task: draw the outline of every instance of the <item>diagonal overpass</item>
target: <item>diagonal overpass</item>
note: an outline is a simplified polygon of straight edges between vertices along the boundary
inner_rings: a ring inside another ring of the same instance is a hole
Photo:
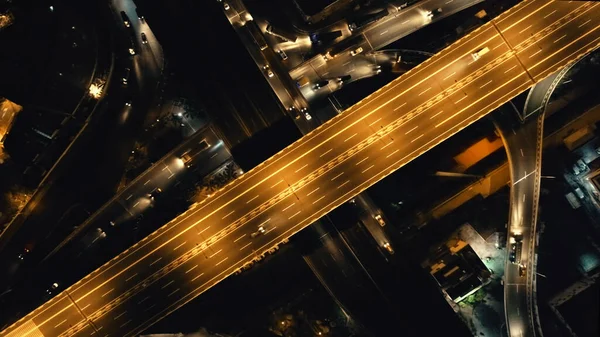
[[[67,336],[133,336],[196,297],[233,273],[242,266],[313,222],[348,199],[362,191],[554,72],[575,61],[600,44],[600,28],[599,5],[594,3],[539,0],[528,0],[470,34],[302,138],[233,182],[204,202],[193,207],[0,333],[0,337]],[[490,51],[475,61],[471,53],[487,46]],[[259,226],[264,226],[265,233],[254,236]]]

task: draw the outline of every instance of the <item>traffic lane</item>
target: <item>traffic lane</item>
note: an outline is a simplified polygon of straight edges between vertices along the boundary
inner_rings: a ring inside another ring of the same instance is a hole
[[[495,23],[511,46],[516,46],[522,43],[523,36],[532,36],[542,32],[549,26],[572,11],[582,6],[585,6],[585,2],[578,4],[573,4],[568,2],[554,1],[541,1],[535,0],[525,5],[530,6],[534,5],[535,10],[516,13],[511,19],[498,22]],[[530,19],[535,18],[535,20]]]
[[[533,76],[538,81],[555,72],[558,70],[560,62],[565,59],[569,59],[578,55],[583,56],[583,49],[587,51],[597,47],[600,40],[594,33],[600,29],[597,25],[593,28],[587,27],[590,23],[597,15],[598,3],[593,3],[594,10],[589,10],[584,13],[573,20],[575,24],[568,27],[562,27],[549,36],[542,38],[538,43],[541,48],[537,47],[526,49],[518,54],[520,58]],[[551,55],[541,59],[535,56],[540,54],[542,50],[554,51]],[[566,46],[556,49],[556,43],[563,41],[570,41]],[[577,26],[576,30],[573,26]]]

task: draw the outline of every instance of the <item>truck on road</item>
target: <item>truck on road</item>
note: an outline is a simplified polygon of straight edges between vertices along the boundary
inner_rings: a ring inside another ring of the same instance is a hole
[[[384,9],[375,13],[364,15],[360,17],[354,19],[353,21],[349,22],[348,26],[349,30],[353,32],[367,25],[375,22],[383,18],[389,14],[388,9]]]

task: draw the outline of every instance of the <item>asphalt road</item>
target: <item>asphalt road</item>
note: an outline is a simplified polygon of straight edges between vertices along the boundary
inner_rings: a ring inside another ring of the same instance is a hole
[[[531,0],[521,4],[470,34],[334,118],[228,185],[201,204],[196,205],[63,292],[3,332],[0,336],[133,336],[202,293],[263,252],[312,223],[331,210],[488,113],[600,43],[600,19],[597,15],[598,3]],[[491,51],[475,62],[470,53],[487,45]],[[253,238],[251,234],[262,224],[267,232]]]
[[[332,81],[325,87],[315,91],[314,84],[320,81],[334,79],[346,75],[351,75],[355,79],[373,76],[376,72],[371,59],[365,56],[368,52],[379,49],[433,22],[438,21],[455,13],[478,3],[483,0],[432,0],[420,2],[408,8],[400,10],[391,10],[389,15],[357,32],[353,36],[362,35],[365,41],[359,45],[356,45],[328,60],[321,55],[316,56],[289,71],[291,78],[297,80],[303,77],[308,78],[311,83],[300,90],[308,102],[319,97],[323,97],[339,89],[339,85],[336,81]],[[427,11],[436,9],[442,7],[442,13],[431,19],[426,16]],[[363,48],[363,52],[355,56],[350,55],[350,51],[359,47]]]
[[[536,315],[533,311],[534,305],[532,289],[535,270],[536,225],[539,196],[539,187],[541,168],[541,146],[542,124],[544,116],[537,113],[529,118],[520,128],[514,128],[501,121],[499,123],[502,136],[504,140],[510,165],[511,177],[510,209],[507,239],[519,232],[522,236],[521,264],[527,268],[525,275],[521,276],[518,264],[511,263],[507,255],[504,279],[505,312],[509,336],[535,336],[533,319]],[[507,243],[507,254],[510,254],[510,243]]]

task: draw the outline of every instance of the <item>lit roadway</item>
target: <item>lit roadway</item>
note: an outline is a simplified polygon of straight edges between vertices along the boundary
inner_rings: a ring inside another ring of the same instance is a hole
[[[2,332],[0,336],[133,336],[210,288],[261,253],[307,226],[331,210],[546,77],[600,44],[600,19],[596,3],[532,0],[523,2],[387,85],[231,183],[201,204],[196,205]],[[477,61],[472,60],[471,53],[486,46],[491,50]],[[261,224],[267,232],[251,238]]]
[[[369,65],[365,66],[356,61],[365,57],[363,55],[371,51],[379,49],[427,25],[481,2],[483,0],[431,0],[421,2],[402,10],[391,9],[389,14],[382,19],[358,31],[352,36],[363,35],[365,42],[351,47],[340,53],[332,59],[326,61],[322,55],[318,55],[303,63],[290,71],[290,76],[296,80],[304,76],[310,80],[311,84],[302,88],[302,94],[309,100],[313,99],[315,95],[321,96],[325,93],[329,93],[337,90],[337,83],[331,81],[328,87],[313,91],[314,84],[323,79],[331,79],[349,74],[354,78],[360,78],[374,75],[374,70]],[[433,18],[427,18],[426,12],[442,7],[442,13]],[[350,51],[362,46],[363,52],[355,56],[351,56]]]

